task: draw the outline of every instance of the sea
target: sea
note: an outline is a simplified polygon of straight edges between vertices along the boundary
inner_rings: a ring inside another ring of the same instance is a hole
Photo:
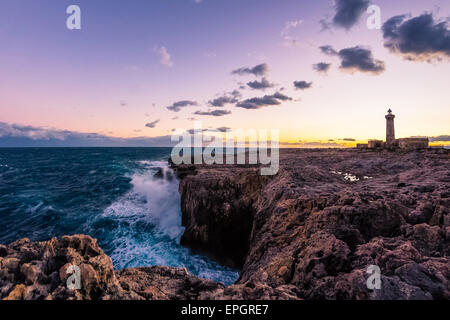
[[[180,196],[178,192],[178,180],[174,178],[168,165],[171,148],[0,148],[0,244],[8,244],[25,237],[35,241],[42,241],[65,235],[87,234],[97,239],[100,246],[112,258],[115,269],[131,268],[157,265],[162,266],[185,267],[192,274],[229,285],[235,282],[239,276],[239,271],[222,266],[203,255],[197,254],[180,245],[180,238],[184,231],[181,220]],[[158,178],[154,175],[159,171],[164,173],[164,178]]]

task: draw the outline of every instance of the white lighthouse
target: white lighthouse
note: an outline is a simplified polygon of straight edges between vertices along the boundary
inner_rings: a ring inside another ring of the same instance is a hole
[[[394,147],[396,142],[395,136],[395,132],[394,121],[395,115],[392,114],[392,110],[390,109],[389,108],[388,113],[385,117],[386,119],[386,146],[389,147]]]

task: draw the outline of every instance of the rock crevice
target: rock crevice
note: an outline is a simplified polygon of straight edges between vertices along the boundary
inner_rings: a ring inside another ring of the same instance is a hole
[[[6,246],[0,245],[0,299],[285,299],[450,299],[450,168],[448,151],[390,152],[346,150],[282,150],[280,154],[280,171],[275,177],[263,177],[256,166],[198,165],[172,165],[180,181],[182,221],[186,228],[181,244],[208,254],[222,263],[241,269],[241,274],[237,283],[229,287],[193,276],[184,269],[165,267],[151,267],[114,271],[111,259],[100,249],[95,240],[87,236],[69,236],[44,242],[31,242],[25,238]],[[82,288],[78,290],[67,290],[67,268],[74,264],[81,268]],[[369,289],[366,284],[368,278],[367,267],[377,265],[381,272],[381,289]],[[356,179],[345,179],[350,175]]]
[[[253,167],[217,165],[173,166],[180,178],[180,191],[182,198],[183,222],[186,226],[185,244],[208,253],[222,261],[229,259],[239,266],[239,258],[244,257],[238,285],[248,285],[256,282],[265,284],[268,290],[284,290],[289,286],[289,295],[304,299],[448,299],[450,295],[449,283],[450,199],[448,190],[450,171],[448,151],[382,152],[347,150],[282,150],[279,173],[273,177],[259,177],[258,169]],[[383,286],[381,290],[369,290],[366,285],[368,265],[380,266]],[[223,249],[223,242],[227,243],[227,250]]]

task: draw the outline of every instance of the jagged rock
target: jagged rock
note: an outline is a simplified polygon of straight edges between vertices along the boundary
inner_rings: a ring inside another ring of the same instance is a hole
[[[354,150],[282,150],[280,154],[280,170],[276,176],[262,178],[255,167],[216,165],[196,165],[194,169],[186,165],[172,165],[176,172],[181,172],[180,192],[182,196],[183,223],[186,227],[183,244],[207,253],[224,261],[232,261],[239,266],[241,256],[245,260],[238,283],[224,291],[243,290],[263,273],[267,276],[263,283],[265,292],[275,291],[282,287],[292,286],[290,293],[297,298],[314,299],[448,299],[450,295],[448,271],[450,247],[449,243],[450,203],[449,198],[450,180],[442,178],[449,176],[448,152],[361,152]],[[382,290],[368,290],[366,268],[373,263],[381,268]],[[354,182],[345,179],[346,172],[360,179]],[[251,292],[253,298],[258,296],[247,289],[234,296],[244,297],[243,292]],[[220,239],[228,244],[225,249]],[[267,293],[265,297],[278,296]]]
[[[172,165],[180,182],[182,222],[186,229],[181,241],[185,245],[208,254],[223,263],[241,268],[241,275],[237,283],[229,287],[191,275],[184,268],[152,267],[114,271],[111,260],[98,246],[96,240],[84,235],[68,236],[43,242],[32,242],[24,238],[6,246],[0,246],[0,298],[7,299],[239,299],[450,299],[450,193],[449,151],[399,152],[369,152],[353,150],[281,150],[280,169],[276,176],[259,176],[259,167],[247,165]],[[78,265],[81,271],[81,290],[67,289],[68,267]],[[380,267],[381,289],[369,289],[366,283],[369,276],[367,269],[371,264]],[[360,179],[353,181],[345,179],[346,172]]]
[[[156,300],[197,300],[201,296],[215,291],[224,289],[223,284],[216,283],[212,281],[201,279],[188,273],[186,269],[181,268],[159,267],[146,267],[148,268],[127,269],[116,272],[122,288],[128,292],[129,298],[141,300],[145,299]]]
[[[223,292],[225,288],[223,284],[199,278],[188,273],[186,269],[166,267],[155,267],[127,269],[114,272],[112,261],[99,247],[96,240],[86,235],[63,236],[60,240],[54,238],[45,242],[31,242],[27,239],[18,240],[6,247],[8,254],[0,259],[0,299],[13,300],[107,300],[127,299],[140,300],[150,299],[155,300],[179,299],[194,300],[219,295],[224,297]],[[80,267],[80,289],[73,290],[68,288],[67,281],[72,274],[66,271],[73,265]]]
[[[33,299],[99,299],[106,294],[114,294],[119,298],[122,291],[115,276],[111,259],[98,247],[97,241],[88,236],[82,235],[64,236],[59,240],[55,238],[45,242],[31,242],[27,239],[18,240],[7,247],[8,254],[0,259],[1,272],[0,281],[0,298],[35,300]],[[70,265],[77,265],[81,271],[81,287],[79,291],[69,290],[65,284],[70,274],[66,272]]]
[[[3,257],[7,255],[8,251],[6,246],[2,245],[0,245],[0,257]]]

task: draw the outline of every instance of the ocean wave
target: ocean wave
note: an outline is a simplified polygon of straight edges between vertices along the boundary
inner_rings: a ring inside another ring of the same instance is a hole
[[[181,246],[179,242],[184,230],[181,224],[180,196],[178,190],[178,179],[172,179],[173,175],[172,171],[167,165],[167,161],[144,161],[139,161],[140,166],[130,177],[132,186],[131,190],[108,207],[103,212],[92,225],[97,233],[103,229],[103,241],[107,252],[112,259],[116,268],[120,269],[155,265],[179,267],[185,267],[192,273],[205,278],[229,284],[235,282],[239,275],[237,271],[220,265],[201,255],[194,254],[188,249]],[[161,170],[163,174],[159,178],[155,177],[155,173]]]
[[[112,258],[115,269],[142,267],[155,265],[179,267],[186,267],[192,274],[231,285],[238,277],[238,272],[224,267],[202,255],[198,255],[180,245],[180,238],[184,230],[181,221],[180,196],[178,190],[178,183],[167,163],[171,149],[149,148],[108,148],[102,149],[76,148],[74,149],[44,149],[0,150],[0,214],[3,224],[0,230],[0,243],[7,244],[25,237],[29,238],[33,241],[40,241],[71,234],[87,234],[98,239],[100,246]]]

